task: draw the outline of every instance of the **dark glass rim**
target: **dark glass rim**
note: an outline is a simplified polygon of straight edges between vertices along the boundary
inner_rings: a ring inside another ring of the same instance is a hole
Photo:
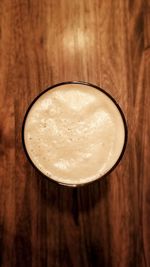
[[[126,120],[123,112],[121,108],[114,98],[107,92],[99,86],[91,84],[92,83],[81,81],[69,81],[65,82],[62,82],[48,87],[35,97],[33,101],[30,103],[29,107],[28,107],[23,120],[22,129],[22,142],[23,146],[26,156],[33,167],[43,176],[49,180],[57,184],[66,186],[71,187],[78,187],[89,184],[96,181],[101,179],[105,177],[113,171],[119,163],[123,156],[127,143],[128,133]],[[102,92],[110,98],[116,106],[119,111],[123,121],[125,134],[124,143],[122,150],[118,159],[115,163],[110,170],[103,175],[94,179],[94,180],[78,184],[73,184],[65,183],[57,181],[51,177],[46,176],[39,168],[35,165],[30,157],[26,148],[24,137],[24,130],[27,117],[30,110],[34,104],[43,94],[52,89],[59,86],[65,85],[68,84],[79,84],[89,86],[94,88]]]

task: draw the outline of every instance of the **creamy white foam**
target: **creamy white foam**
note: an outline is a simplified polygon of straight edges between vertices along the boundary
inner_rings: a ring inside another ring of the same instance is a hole
[[[54,88],[41,95],[33,105],[30,110],[26,119],[24,133],[25,146],[31,159],[38,169],[42,171],[47,176],[52,178],[57,181],[62,183],[75,184],[86,183],[104,175],[114,166],[120,155],[124,145],[125,133],[124,124],[122,118],[118,109],[112,100],[104,93],[90,86],[79,84],[66,84]]]

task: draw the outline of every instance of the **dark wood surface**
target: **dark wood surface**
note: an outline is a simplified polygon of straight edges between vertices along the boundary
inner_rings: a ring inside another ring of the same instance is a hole
[[[0,154],[0,267],[46,267],[150,267],[150,261],[150,100],[150,2],[142,0],[80,0],[62,0],[0,0],[0,139],[1,143]],[[21,129],[23,117],[30,102],[35,96],[49,85],[68,80],[84,80],[98,85],[104,88],[115,97],[124,111],[128,123],[129,137],[126,152],[122,161],[112,174],[102,180],[78,189],[72,189],[58,186],[40,176],[33,168],[27,160],[22,147],[21,136]]]

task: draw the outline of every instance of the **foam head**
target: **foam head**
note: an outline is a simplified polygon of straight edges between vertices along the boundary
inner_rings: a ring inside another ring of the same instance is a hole
[[[125,143],[125,124],[120,110],[113,100],[104,92],[87,84],[77,83],[65,83],[57,86],[46,91],[41,95],[37,99],[29,108],[24,125],[24,142],[26,150],[31,160],[37,168],[46,176],[62,184],[75,185],[83,184],[92,181],[105,175],[116,163],[120,157]]]

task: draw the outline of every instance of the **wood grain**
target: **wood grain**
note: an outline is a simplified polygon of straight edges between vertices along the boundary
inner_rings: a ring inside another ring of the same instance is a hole
[[[150,81],[150,2],[142,0],[127,1],[123,0],[83,0],[79,1],[37,0],[32,1],[16,0],[0,0],[0,7],[0,136],[0,163],[0,267],[25,267],[23,266],[34,267],[78,267],[146,267],[150,266],[150,157],[149,145],[150,141],[150,99],[149,95]],[[124,112],[127,119],[129,133],[128,144],[124,158],[112,174],[102,180],[78,189],[72,189],[58,186],[40,176],[32,167],[26,158],[22,148],[21,135],[21,128],[24,115],[29,103],[35,96],[49,85],[68,80],[85,80],[103,87],[117,99]]]

